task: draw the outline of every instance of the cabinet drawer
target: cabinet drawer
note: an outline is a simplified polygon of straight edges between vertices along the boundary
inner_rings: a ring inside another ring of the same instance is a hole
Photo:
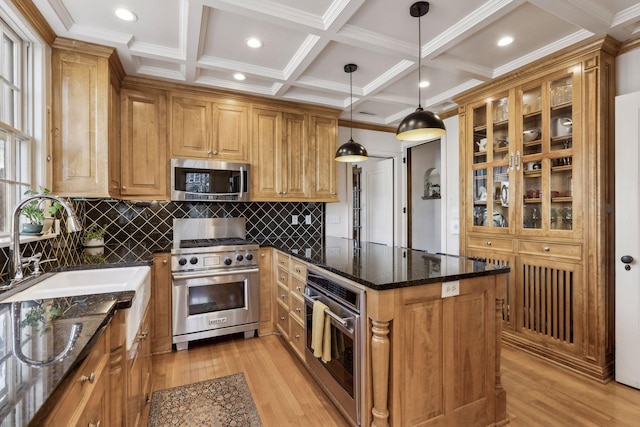
[[[298,322],[295,318],[291,318],[290,325],[290,342],[293,348],[300,358],[304,360],[305,341],[304,328],[302,324]]]
[[[280,284],[278,284],[276,290],[276,299],[287,308],[289,307],[289,289]]]
[[[286,338],[288,337],[289,323],[289,317],[288,308],[279,303],[276,303],[277,308],[276,312],[277,312],[276,324],[278,329],[282,335]]]
[[[296,275],[306,280],[307,269],[306,264],[293,258],[292,258],[290,262],[291,266],[290,267],[290,272],[294,275]]]
[[[289,274],[288,270],[278,267],[276,270],[276,279],[277,283],[282,285],[288,288],[289,286]]]
[[[300,298],[294,294],[290,298],[290,311],[300,322],[304,322],[304,301]]]
[[[544,256],[577,260],[582,260],[582,244],[561,243],[553,242],[531,241],[524,240],[519,242],[519,254],[539,255]]]
[[[512,252],[514,249],[514,239],[497,238],[491,237],[469,236],[468,239],[468,247],[475,249],[487,249],[494,250],[507,251]]]
[[[276,257],[276,264],[280,267],[282,267],[288,270],[289,268],[289,261],[290,257],[280,252],[276,252],[277,256]]]
[[[292,294],[295,294],[301,296],[304,292],[306,281],[306,279],[304,280],[295,276],[292,276],[290,282],[290,290]]]

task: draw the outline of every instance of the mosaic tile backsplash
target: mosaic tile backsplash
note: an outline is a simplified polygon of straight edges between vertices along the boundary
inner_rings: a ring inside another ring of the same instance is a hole
[[[150,248],[165,247],[173,238],[172,224],[174,218],[198,218],[245,217],[247,224],[247,238],[259,242],[266,242],[286,239],[301,247],[317,247],[321,244],[324,233],[324,203],[265,203],[261,202],[235,203],[146,202],[123,201],[106,199],[97,201],[71,200],[72,204],[77,216],[82,219],[85,228],[95,223],[107,227],[105,238],[105,245],[116,245],[131,242]],[[55,261],[44,263],[42,267],[46,271],[59,266],[78,264],[83,252],[78,250],[82,245],[82,233],[63,233],[56,238],[29,243],[21,245],[23,257],[27,257],[37,252],[42,252],[42,259],[55,259]],[[9,260],[9,248],[0,248],[0,284],[8,280]],[[299,225],[292,225],[292,215],[298,215]],[[306,215],[311,215],[311,224],[304,224]],[[61,217],[62,230],[66,230],[65,218]]]

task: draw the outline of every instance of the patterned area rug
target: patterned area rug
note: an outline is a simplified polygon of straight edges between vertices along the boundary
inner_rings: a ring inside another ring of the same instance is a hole
[[[198,426],[225,427],[229,426],[242,427],[261,427],[262,424],[243,373],[231,375],[201,382],[153,392],[149,416],[148,427],[173,426]]]

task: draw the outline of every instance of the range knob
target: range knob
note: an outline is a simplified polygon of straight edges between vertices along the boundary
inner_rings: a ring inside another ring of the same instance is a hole
[[[232,260],[229,258],[225,258],[224,263],[224,264],[228,266],[232,264]]]
[[[193,265],[197,264],[198,260],[198,258],[196,257],[192,257],[191,259],[190,257],[189,263]]]
[[[237,255],[236,256],[236,260],[239,262],[243,260],[243,255],[239,254]]]
[[[180,258],[178,261],[179,265],[183,266],[187,264],[187,259],[185,258]]]
[[[251,261],[253,259],[253,255],[251,253],[247,253],[246,255],[245,253],[245,259],[249,261]]]

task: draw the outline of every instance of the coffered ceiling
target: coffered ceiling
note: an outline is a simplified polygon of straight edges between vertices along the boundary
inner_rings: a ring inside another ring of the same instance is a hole
[[[411,0],[32,0],[58,35],[115,47],[128,75],[150,77],[207,87],[219,88],[343,109],[342,118],[349,118],[349,75],[343,71],[344,64],[355,63],[359,68],[353,75],[353,121],[394,126],[416,108],[418,100],[418,19],[409,16]],[[622,42],[640,34],[640,2],[627,0],[431,0],[429,13],[422,18],[421,76],[431,84],[421,90],[422,106],[437,113],[456,107],[451,99],[459,93],[561,49],[596,35],[609,34]],[[124,6],[136,14],[137,21],[126,22],[116,18],[114,10]],[[260,49],[248,48],[246,39],[257,36],[264,44]],[[496,41],[505,36],[513,36],[513,44],[499,48]],[[239,72],[247,76],[244,81],[234,80],[234,74]]]

